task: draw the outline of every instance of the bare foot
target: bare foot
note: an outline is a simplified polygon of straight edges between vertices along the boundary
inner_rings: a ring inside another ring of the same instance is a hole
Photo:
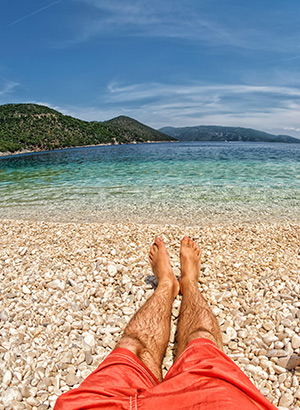
[[[199,246],[192,240],[185,235],[181,242],[180,257],[181,271],[180,286],[181,294],[185,284],[189,285],[197,285],[199,277],[201,262],[201,251]]]
[[[171,285],[172,289],[174,293],[174,297],[176,297],[179,291],[179,285],[177,280],[173,273],[169,256],[165,244],[161,238],[156,238],[153,244],[150,249],[149,258],[152,270],[156,278],[159,285]]]

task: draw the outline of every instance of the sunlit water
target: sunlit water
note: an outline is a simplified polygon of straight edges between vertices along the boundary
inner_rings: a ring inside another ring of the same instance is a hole
[[[300,222],[300,144],[234,143],[185,142],[180,143],[143,144],[81,148],[7,157],[0,157],[0,218],[14,218],[62,221],[133,222],[143,223],[200,224],[222,222],[226,223],[245,222]]]

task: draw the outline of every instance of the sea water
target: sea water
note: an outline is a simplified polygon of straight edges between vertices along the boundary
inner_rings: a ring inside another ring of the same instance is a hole
[[[180,143],[157,143],[88,147],[12,156],[0,158],[0,218],[29,219],[57,221],[106,222],[121,223],[126,222],[149,223],[186,224],[190,225],[211,223],[300,222],[300,144],[200,142],[182,142]]]

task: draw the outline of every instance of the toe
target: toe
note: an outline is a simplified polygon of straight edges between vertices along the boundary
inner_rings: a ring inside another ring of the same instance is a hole
[[[156,237],[154,243],[156,246],[160,247],[164,245],[164,241],[159,237]]]
[[[151,246],[149,254],[149,258],[153,258],[154,255],[158,248],[157,247],[155,243]]]
[[[181,241],[182,245],[187,245],[189,241],[189,237],[185,235],[182,239]]]

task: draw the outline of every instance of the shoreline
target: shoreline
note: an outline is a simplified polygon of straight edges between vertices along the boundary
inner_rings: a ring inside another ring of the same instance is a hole
[[[0,220],[11,220],[30,221],[56,223],[100,224],[107,223],[115,225],[122,224],[153,225],[174,225],[183,227],[186,226],[212,226],[219,225],[223,226],[246,225],[250,226],[255,224],[264,225],[269,225],[300,224],[299,207],[268,207],[267,211],[264,207],[253,208],[252,206],[245,207],[239,206],[232,208],[224,204],[219,204],[203,206],[196,209],[191,206],[180,207],[168,205],[163,208],[159,204],[144,204],[132,208],[130,203],[120,203],[101,207],[96,204],[85,205],[74,201],[67,204],[60,204],[60,206],[50,203],[43,205],[36,203],[35,207],[31,206],[3,207],[0,211]]]
[[[0,152],[0,158],[6,156],[8,157],[26,154],[31,154],[46,153],[65,150],[72,149],[88,148],[95,147],[107,146],[128,145],[144,144],[163,143],[170,143],[168,142],[175,143],[180,141],[146,141],[140,142],[132,141],[134,142],[122,143],[106,143],[93,145],[75,146],[60,148],[45,150],[40,149],[34,150],[25,150],[13,152],[14,153],[8,152]]]
[[[101,223],[49,222],[0,219],[0,274],[3,302],[0,311],[0,360],[4,360],[3,377],[3,396],[6,401],[11,393],[27,408],[53,408],[56,399],[61,393],[77,386],[106,356],[114,347],[124,328],[134,313],[153,292],[154,280],[148,260],[149,249],[156,235],[160,235],[167,245],[175,275],[180,276],[179,251],[181,238],[186,234],[198,242],[202,250],[202,265],[199,282],[199,287],[210,304],[222,330],[225,351],[274,405],[295,409],[300,407],[300,361],[294,360],[294,367],[290,369],[292,357],[300,357],[300,339],[298,335],[300,282],[299,250],[300,224],[248,224],[179,226],[172,224]],[[175,334],[181,299],[178,295],[173,304],[170,342],[163,365],[164,373],[170,368],[175,347]]]
[[[234,143],[240,144],[244,143],[249,144],[253,143],[254,144],[258,143],[267,144],[273,144],[277,145],[284,144],[298,144],[297,142],[267,141],[229,141],[225,140],[220,141],[204,140],[199,141],[189,140],[179,140],[173,141],[148,141],[138,142],[136,141],[124,143],[109,143],[97,144],[78,146],[74,146],[44,150],[41,149],[29,150],[24,149],[24,150],[13,152],[14,153],[8,152],[0,152],[0,158],[5,157],[16,156],[26,154],[33,154],[46,153],[71,149],[89,148],[94,147],[108,146],[129,145],[143,144],[166,143],[181,143],[179,142],[188,143],[231,143],[236,144]]]

